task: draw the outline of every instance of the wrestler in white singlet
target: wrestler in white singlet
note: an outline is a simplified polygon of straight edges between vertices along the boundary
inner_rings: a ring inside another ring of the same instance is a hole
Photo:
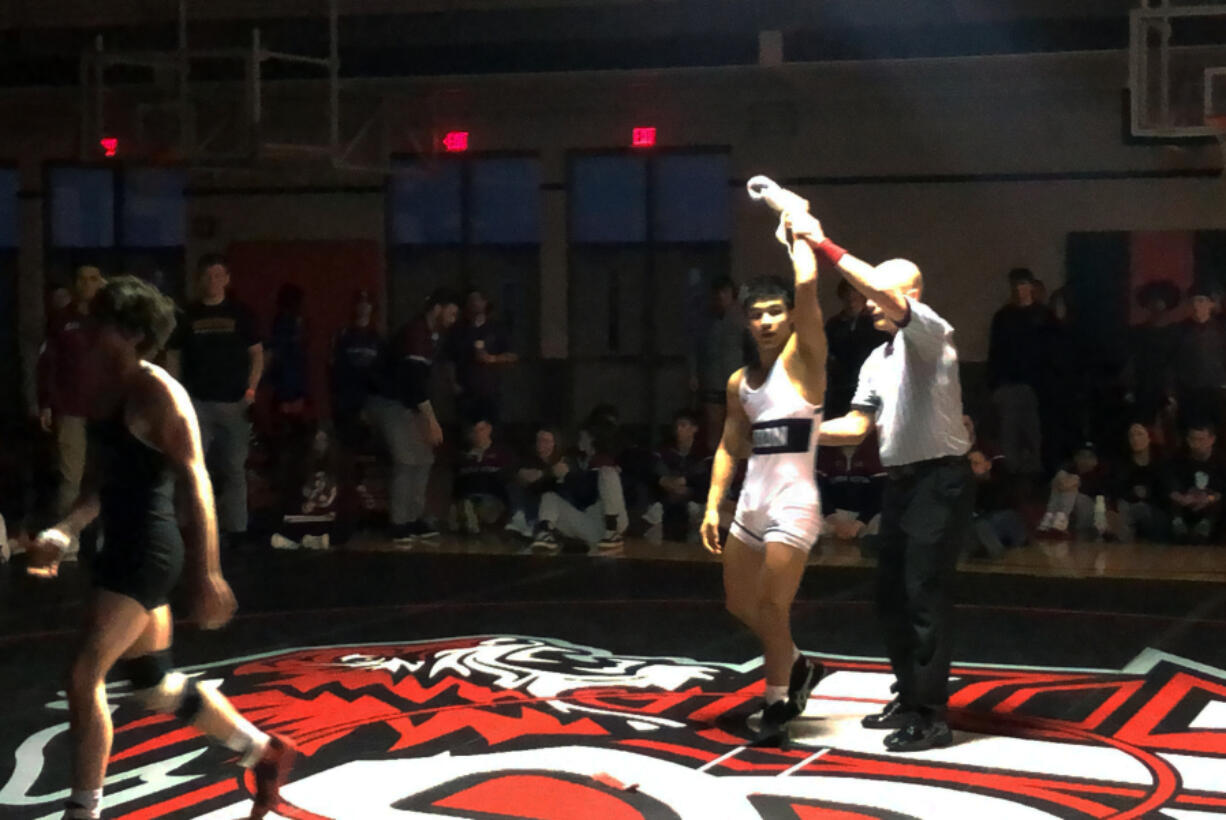
[[[751,388],[746,377],[742,375],[739,397],[751,424],[751,453],[731,532],[747,546],[761,550],[767,541],[781,542],[807,552],[817,540],[822,519],[815,475],[815,458],[823,407],[805,401],[787,375],[781,357],[774,362],[764,382],[756,389]]]

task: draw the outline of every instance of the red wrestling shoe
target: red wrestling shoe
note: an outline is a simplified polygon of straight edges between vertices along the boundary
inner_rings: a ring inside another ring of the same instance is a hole
[[[297,754],[296,748],[290,741],[274,735],[270,737],[269,742],[260,759],[253,768],[252,772],[255,782],[255,792],[250,820],[262,820],[268,812],[275,809],[280,800],[279,791],[286,781]]]

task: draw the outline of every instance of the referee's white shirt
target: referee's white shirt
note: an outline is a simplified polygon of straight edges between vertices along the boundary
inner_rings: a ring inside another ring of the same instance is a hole
[[[899,324],[899,329],[891,341],[873,350],[862,366],[856,392],[850,406],[874,418],[878,432],[881,463],[887,467],[895,467],[936,458],[967,454],[971,444],[962,421],[962,402],[957,352],[953,342],[953,327],[926,304],[907,298],[907,315]]]

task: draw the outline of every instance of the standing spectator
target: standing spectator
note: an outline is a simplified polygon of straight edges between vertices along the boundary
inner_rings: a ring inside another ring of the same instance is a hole
[[[726,385],[731,374],[746,364],[748,351],[752,346],[742,310],[737,303],[734,283],[728,276],[720,276],[712,282],[707,316],[692,341],[687,359],[688,363],[691,392],[696,393],[703,410],[706,449],[712,453],[717,448],[722,434],[726,409]]]
[[[467,432],[468,448],[460,456],[455,468],[453,513],[454,529],[462,529],[466,535],[479,535],[483,524],[492,524],[502,516],[509,504],[508,487],[512,466],[512,455],[493,439],[494,427],[488,420],[478,419],[471,424]]]
[[[221,255],[205,255],[197,268],[200,299],[186,306],[173,335],[168,366],[188,390],[198,417],[202,444],[217,493],[218,526],[226,545],[233,546],[248,527],[246,466],[252,426],[247,416],[263,372],[263,350],[250,312],[227,295],[231,272]]]
[[[91,343],[89,312],[92,300],[104,283],[100,270],[93,266],[81,266],[75,272],[71,302],[50,316],[47,328],[46,341],[38,360],[38,393],[40,425],[44,431],[55,435],[58,469],[58,483],[54,514],[57,520],[65,516],[78,495],[85,466],[86,444],[85,410],[90,406],[93,375],[84,355]]]
[[[1126,381],[1129,386],[1138,420],[1147,427],[1154,425],[1171,398],[1171,371],[1179,338],[1179,325],[1172,321],[1181,298],[1179,288],[1168,280],[1150,282],[1138,290],[1136,298],[1144,313],[1143,320],[1129,331],[1129,358],[1126,369]]]
[[[398,331],[388,342],[380,369],[379,388],[368,403],[369,414],[390,454],[393,465],[389,499],[389,518],[394,542],[404,545],[420,539],[437,537],[438,531],[425,517],[427,486],[436,448],[443,443],[443,434],[429,397],[430,372],[444,334],[455,325],[458,314],[458,298],[441,288],[429,297],[425,311]]]
[[[1008,275],[1012,296],[1010,303],[998,310],[991,323],[988,362],[988,380],[998,415],[1001,443],[1007,464],[1023,476],[1040,473],[1041,437],[1038,392],[1044,364],[1045,336],[1050,324],[1050,312],[1034,300],[1034,277],[1028,268],[1014,268]]]
[[[697,440],[699,426],[696,414],[683,410],[674,415],[673,441],[662,447],[654,454],[655,500],[643,517],[653,527],[648,533],[656,533],[668,540],[685,542],[697,537],[709,488],[713,458]]]
[[[819,446],[816,462],[816,473],[821,495],[822,510],[825,516],[823,531],[831,533],[839,540],[855,540],[877,531],[887,473],[880,461],[878,440],[874,431],[857,445]]]
[[[467,292],[464,303],[464,320],[452,335],[452,357],[455,363],[460,394],[458,403],[461,417],[468,422],[483,419],[495,424],[500,420],[500,370],[518,361],[518,355],[510,351],[505,332],[490,315],[490,304],[483,292],[474,288]]]
[[[1168,510],[1171,517],[1171,532],[1176,543],[1206,543],[1217,537],[1222,513],[1222,495],[1226,488],[1226,478],[1214,452],[1216,438],[1214,428],[1206,422],[1194,422],[1188,428],[1186,435],[1187,453],[1173,461],[1168,472],[1167,487]]]
[[[563,458],[564,451],[556,431],[547,427],[540,427],[535,432],[533,449],[521,463],[508,487],[511,515],[506,530],[531,539],[537,523],[541,497],[544,493],[553,489],[569,469]]]
[[[1087,375],[1090,371],[1075,337],[1066,288],[1059,288],[1050,295],[1048,322],[1044,336],[1041,356],[1043,364],[1038,386],[1042,463],[1048,475],[1058,469],[1062,461],[1086,438],[1087,424],[1085,419],[1088,396],[1095,389]],[[1100,430],[1092,425],[1087,429]]]
[[[1128,454],[1111,472],[1111,500],[1117,509],[1116,534],[1121,543],[1132,543],[1139,537],[1148,541],[1163,541],[1168,536],[1169,526],[1164,509],[1162,492],[1165,467],[1153,449],[1148,428],[1138,420],[1128,427]]]
[[[846,414],[855,391],[860,368],[873,349],[889,341],[889,335],[876,329],[865,297],[841,278],[836,289],[843,306],[841,311],[828,320],[825,327],[828,344],[827,376],[828,382],[825,404],[825,417],[832,418]]]
[[[1100,463],[1095,446],[1092,442],[1086,442],[1079,446],[1053,478],[1047,509],[1039,525],[1039,531],[1043,533],[1071,533],[1078,538],[1089,538],[1103,534],[1107,523],[1098,510],[1098,497],[1105,497],[1107,490],[1107,473],[1104,465]]]
[[[308,391],[308,375],[306,331],[302,308],[304,294],[302,288],[292,283],[283,283],[278,290],[276,298],[276,310],[265,355],[265,381],[272,389],[274,412],[281,417],[300,417],[305,414]]]
[[[1179,326],[1174,358],[1175,385],[1180,423],[1186,429],[1191,429],[1191,425],[1211,422],[1213,429],[1219,429],[1226,421],[1226,329],[1221,321],[1214,321],[1215,293],[1203,282],[1191,290],[1192,316]]]
[[[278,290],[276,298],[276,311],[265,348],[264,382],[272,392],[272,422],[269,441],[275,484],[282,499],[292,499],[293,506],[297,505],[311,439],[315,432],[314,422],[309,416],[307,350],[305,321],[302,313],[303,289],[295,284],[283,283]]]
[[[356,294],[351,323],[335,335],[331,348],[331,401],[334,426],[339,440],[345,448],[352,450],[364,445],[366,437],[366,426],[362,418],[363,411],[375,383],[376,369],[382,348],[383,341],[373,322],[374,305],[368,291],[361,290]]]

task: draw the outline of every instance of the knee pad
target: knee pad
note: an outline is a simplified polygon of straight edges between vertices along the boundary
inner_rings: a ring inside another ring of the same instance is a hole
[[[198,684],[193,680],[173,670],[173,664],[169,650],[163,650],[120,662],[119,671],[131,684],[133,698],[144,707],[155,712],[174,715],[188,723],[192,722],[201,710],[203,703]]]

